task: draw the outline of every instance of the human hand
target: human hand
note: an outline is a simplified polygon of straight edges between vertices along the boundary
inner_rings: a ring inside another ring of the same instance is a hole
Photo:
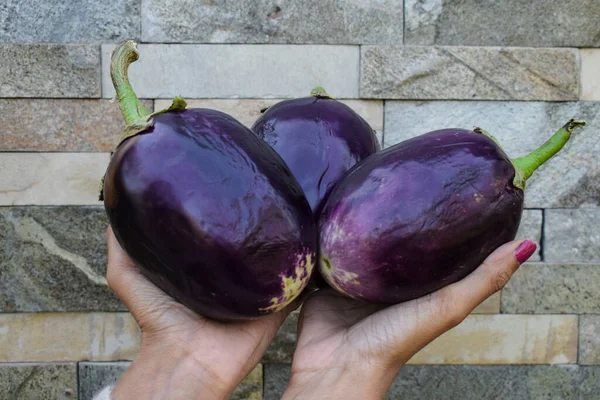
[[[344,297],[331,289],[320,290],[310,296],[303,305],[298,324],[297,346],[293,359],[291,381],[282,399],[382,399],[401,368],[413,355],[440,335],[458,325],[484,300],[504,287],[516,269],[532,255],[536,247],[531,241],[513,241],[500,247],[485,260],[482,265],[465,278],[422,298],[391,306],[368,303]]]
[[[107,231],[108,253],[107,278],[109,285],[127,307],[141,328],[142,340],[138,355],[111,393],[114,400],[129,399],[227,399],[245,376],[254,368],[273,339],[278,329],[289,313],[299,305],[299,301],[294,302],[283,311],[248,322],[225,323],[205,318],[190,310],[173,299],[151,283],[138,271],[134,263],[121,248],[110,227]]]

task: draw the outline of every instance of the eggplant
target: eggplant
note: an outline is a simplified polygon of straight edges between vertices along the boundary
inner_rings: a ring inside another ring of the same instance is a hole
[[[139,58],[135,41],[126,41],[114,50],[111,63],[111,76],[127,126],[111,159],[102,186],[102,195],[110,224],[119,243],[140,268],[141,273],[165,292],[192,310],[207,317],[228,321],[249,320],[281,310],[298,296],[309,281],[316,258],[317,239],[316,224],[308,202],[294,176],[279,155],[249,129],[228,114],[208,109],[186,109],[183,99],[177,98],[169,109],[148,115],[129,84],[127,74],[128,66]]]
[[[330,97],[322,87],[317,87],[311,92],[311,96],[307,97],[282,101],[265,110],[251,128],[254,132],[276,150],[286,163],[301,186],[310,204],[316,219],[330,192],[349,169],[362,160],[381,149],[374,131],[363,118],[346,105]]]
[[[398,303],[421,297],[463,278],[479,266],[490,253],[503,244],[515,238],[522,213],[526,181],[536,169],[561,149],[569,139],[573,130],[586,124],[582,121],[571,120],[557,132],[543,146],[524,157],[510,160],[493,137],[483,130],[446,129],[434,131],[405,141],[369,157],[351,170],[333,191],[324,207],[318,223],[320,238],[319,271],[329,285],[348,297],[379,303]]]

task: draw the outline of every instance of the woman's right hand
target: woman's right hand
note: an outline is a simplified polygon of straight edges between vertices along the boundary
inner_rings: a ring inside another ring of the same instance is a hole
[[[537,246],[532,241],[513,241],[500,247],[485,260],[481,266],[465,278],[422,298],[391,306],[371,304],[344,297],[331,289],[320,290],[312,294],[305,302],[302,308],[298,325],[297,347],[293,359],[291,381],[282,399],[382,399],[402,366],[417,352],[436,338],[460,323],[481,303],[491,295],[503,288],[517,268],[533,254]]]

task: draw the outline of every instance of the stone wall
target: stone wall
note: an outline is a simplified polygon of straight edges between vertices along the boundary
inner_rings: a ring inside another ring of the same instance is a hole
[[[419,352],[399,375],[389,394],[389,399],[600,399],[600,48],[600,0],[529,1],[431,0],[241,0],[237,1],[145,0],[64,1],[46,0],[3,0],[0,5],[0,399],[89,399],[96,390],[120,376],[136,353],[140,337],[135,323],[106,285],[105,215],[97,198],[97,188],[122,124],[108,76],[109,53],[117,41],[130,38],[140,40],[141,60],[131,67],[131,81],[148,108],[163,108],[173,95],[183,95],[191,105],[225,110],[250,125],[262,108],[278,99],[305,96],[317,84],[361,113],[377,130],[384,147],[436,128],[481,126],[496,135],[513,158],[535,148],[572,116],[589,122],[556,158],[532,178],[527,190],[526,211],[519,236],[537,240],[540,249],[499,295],[494,296],[458,327]],[[236,399],[278,399],[286,386],[294,344],[296,313],[287,320],[262,362],[236,392]]]

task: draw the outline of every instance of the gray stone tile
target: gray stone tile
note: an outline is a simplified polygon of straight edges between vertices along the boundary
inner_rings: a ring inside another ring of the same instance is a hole
[[[523,314],[530,313],[547,314],[570,313],[600,313],[600,293],[598,289],[600,285],[600,264],[559,264],[529,263],[520,267],[503,290],[501,298],[501,312],[511,314]]]
[[[13,400],[77,400],[77,372],[75,363],[0,363],[0,399]]]
[[[294,312],[288,316],[288,317],[281,326],[275,338],[263,356],[263,362],[271,364],[280,363],[291,363],[296,346],[296,335],[299,312]]]
[[[113,150],[116,144],[124,123],[118,104],[107,100],[75,99],[0,99],[0,151],[43,151],[72,152],[91,151],[109,152]],[[150,113],[153,108],[153,101],[142,101]]]
[[[529,261],[541,261],[541,253],[542,249],[541,245],[542,239],[542,223],[543,219],[542,210],[538,210],[524,209],[516,238],[519,239],[526,239],[534,241],[537,246],[536,252],[530,257]]]
[[[380,44],[402,44],[403,26],[403,0],[364,0],[359,2],[351,0],[324,1],[320,0],[296,1],[243,0],[219,2],[196,2],[189,0],[142,0],[142,39],[147,42],[191,42],[214,43],[257,43]]]
[[[0,65],[0,97],[41,97],[64,98],[100,97],[100,50],[98,46],[88,45],[62,45],[42,44],[22,45],[0,44],[0,57],[3,61]]]
[[[581,67],[581,88],[580,99],[583,100],[600,101],[600,75],[598,71],[600,67],[600,49],[580,49]]]
[[[131,363],[129,362],[81,362],[78,367],[79,369],[79,400],[92,400],[94,396],[105,387],[116,383],[125,372]],[[260,363],[242,382],[236,389],[229,400],[261,400],[263,389],[263,367]]]
[[[545,211],[544,244],[544,259],[549,262],[591,262],[600,263],[600,208],[582,208],[580,209],[553,209]],[[600,180],[595,183],[600,187]]]
[[[600,315],[580,315],[579,332],[579,364],[588,365],[600,365]]]
[[[483,399],[490,400],[521,399],[535,400],[600,399],[600,367],[586,367],[574,365],[565,366],[551,365],[472,366],[468,365],[439,365],[425,366],[412,365],[403,367],[389,390],[386,398],[392,400],[479,400]],[[280,399],[288,385],[291,368],[285,364],[265,365],[265,400],[273,400]]]
[[[557,130],[571,118],[584,119],[588,125],[575,133],[569,143],[558,154],[537,170],[528,182],[525,197],[525,206],[529,208],[596,206],[600,205],[600,142],[597,134],[600,130],[600,102],[573,102],[555,103],[533,102],[483,102],[451,101],[441,102],[385,101],[385,122],[384,145],[388,147],[407,139],[433,130],[452,127],[470,129],[478,126],[493,134],[499,141],[509,157],[519,157],[525,155],[540,146]]]
[[[432,100],[437,99],[492,100],[543,100],[547,101],[570,100],[577,100],[579,93],[579,70],[578,51],[574,49],[475,47],[376,46],[361,46],[361,71],[360,94],[365,98],[406,99]]]
[[[81,362],[78,364],[79,376],[79,400],[92,400],[95,395],[105,387],[116,383],[124,373],[131,363],[129,362]]]
[[[174,45],[149,44],[139,46],[140,59],[129,68],[131,82],[139,98],[171,98],[178,95],[187,98],[280,98],[303,97],[317,86],[325,86],[335,97],[347,99],[358,97],[359,66],[359,46],[295,45]],[[109,75],[109,61],[114,45],[102,45],[103,97],[113,98],[114,92]]]
[[[107,285],[105,277],[106,261],[105,233],[108,222],[103,208],[97,207],[0,207],[0,290],[0,312],[82,311],[109,311],[124,310],[123,306]]]
[[[141,29],[139,0],[106,0],[102,1],[88,0],[69,1],[53,0],[3,0],[0,9],[0,42],[9,43],[98,43],[110,41],[114,42],[122,40],[139,38]]]
[[[264,389],[263,400],[280,400],[288,385],[291,372],[291,366],[288,364],[264,364]]]
[[[597,22],[600,17],[600,9],[596,0],[535,1],[523,0],[481,1],[475,0],[453,1],[427,0],[405,0],[405,44],[420,45],[452,45],[499,46],[596,47],[600,45],[600,26]]]

